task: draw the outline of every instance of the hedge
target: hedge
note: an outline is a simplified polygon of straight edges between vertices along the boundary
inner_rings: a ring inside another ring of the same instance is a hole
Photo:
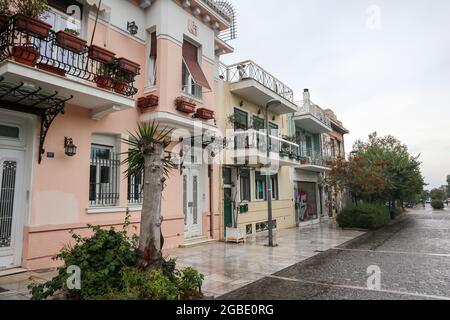
[[[338,225],[342,228],[353,228],[372,229],[376,229],[388,224],[391,220],[389,211],[387,207],[383,205],[362,203],[357,205],[351,205],[343,210],[338,214],[337,219]]]
[[[432,207],[437,210],[441,210],[444,209],[444,203],[440,200],[433,200],[431,204]]]

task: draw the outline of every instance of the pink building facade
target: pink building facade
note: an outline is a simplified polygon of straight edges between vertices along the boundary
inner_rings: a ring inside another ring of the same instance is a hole
[[[21,266],[28,269],[40,269],[57,265],[51,258],[71,240],[70,230],[83,235],[88,235],[87,224],[121,227],[127,211],[131,212],[132,222],[138,231],[142,199],[141,195],[142,177],[125,177],[123,161],[128,147],[122,140],[135,130],[138,121],[156,121],[175,130],[170,152],[179,169],[172,172],[163,194],[162,213],[164,220],[162,225],[166,248],[219,238],[220,222],[218,198],[220,166],[199,161],[205,154],[205,136],[217,129],[218,108],[219,56],[234,50],[224,41],[234,36],[233,10],[226,3],[201,0],[184,1],[166,0],[147,1],[103,0],[101,4],[96,0],[71,1],[48,1],[52,8],[45,19],[54,29],[44,38],[20,28],[16,19],[10,19],[8,27],[1,32],[2,43],[0,61],[0,269]],[[38,57],[34,65],[25,65],[15,48],[25,45],[17,43],[12,35],[18,35],[32,42]],[[88,42],[82,49],[66,48],[56,32],[67,29],[76,30],[78,37]],[[94,30],[93,44],[114,53],[113,59],[107,51],[95,56],[90,45]],[[183,154],[180,145],[186,145],[186,140],[201,146]],[[74,144],[77,152],[70,152]]]

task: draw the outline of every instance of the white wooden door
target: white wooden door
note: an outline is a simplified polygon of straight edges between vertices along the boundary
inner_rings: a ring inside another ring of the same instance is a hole
[[[23,224],[23,218],[24,214],[22,205],[25,199],[23,199],[24,192],[22,183],[23,179],[23,174],[24,152],[15,150],[4,149],[0,149],[0,269],[14,267],[20,265],[21,259]]]
[[[200,173],[198,169],[189,168],[189,169],[184,170],[183,177],[183,208],[185,220],[184,230],[186,239],[202,236],[202,215],[200,191],[201,188],[200,183]]]

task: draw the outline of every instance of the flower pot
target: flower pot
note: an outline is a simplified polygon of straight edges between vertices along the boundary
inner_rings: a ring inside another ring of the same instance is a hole
[[[49,65],[40,63],[36,65],[38,66],[37,67],[42,70],[55,74],[59,76],[63,76],[64,77],[66,73],[66,71],[65,70]]]
[[[122,81],[117,81],[119,82],[115,82],[113,86],[113,90],[117,93],[124,95],[126,95],[127,91],[127,87],[128,87],[126,82]]]
[[[110,64],[114,62],[115,53],[112,52],[98,46],[94,45],[93,45],[89,47],[88,56],[90,58],[97,61],[102,62],[106,64]]]
[[[0,32],[2,32],[6,30],[8,25],[8,21],[9,17],[4,15],[0,15]]]
[[[287,157],[290,155],[286,152],[280,152],[280,157]]]
[[[328,166],[332,166],[333,165],[333,161],[326,161],[326,165]]]
[[[94,80],[97,86],[97,87],[108,90],[111,90],[113,86],[113,83],[111,78],[106,76],[96,76]]]
[[[190,114],[195,112],[195,110],[196,104],[183,100],[177,100],[176,103],[176,110],[177,110],[184,113]]]
[[[140,65],[127,59],[123,58],[119,58],[117,62],[118,62],[118,69],[125,72],[130,74],[135,75],[139,74],[140,69]]]
[[[16,29],[23,32],[27,33],[35,37],[42,39],[47,38],[52,27],[51,25],[40,20],[36,18],[31,17],[18,13],[13,18],[13,22]]]
[[[197,109],[197,114],[201,119],[208,120],[214,119],[214,111],[204,108],[201,108]]]
[[[300,163],[303,165],[307,164],[307,160],[303,159],[299,161],[301,162]]]
[[[244,231],[238,228],[231,228],[227,227],[226,230],[226,242],[234,242],[236,243],[245,242],[245,239],[246,235]]]
[[[14,46],[12,52],[15,61],[29,66],[31,67],[35,67],[38,59],[40,55],[38,50],[31,46],[27,46],[23,45],[25,46]]]
[[[63,31],[58,31],[56,34],[56,42],[59,46],[68,50],[79,54],[85,51],[87,47],[87,42],[84,40],[67,32]]]
[[[140,109],[144,109],[151,108],[158,106],[159,102],[159,97],[155,95],[150,95],[148,96],[139,98],[138,101],[138,106]]]

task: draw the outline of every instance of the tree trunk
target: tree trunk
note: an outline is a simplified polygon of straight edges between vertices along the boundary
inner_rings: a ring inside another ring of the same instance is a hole
[[[139,255],[138,266],[144,269],[150,268],[155,269],[162,269],[161,234],[161,202],[163,186],[163,164],[162,159],[164,151],[164,145],[156,143],[149,143],[144,149],[144,158],[145,164],[144,173],[143,202],[141,217],[139,248]]]

